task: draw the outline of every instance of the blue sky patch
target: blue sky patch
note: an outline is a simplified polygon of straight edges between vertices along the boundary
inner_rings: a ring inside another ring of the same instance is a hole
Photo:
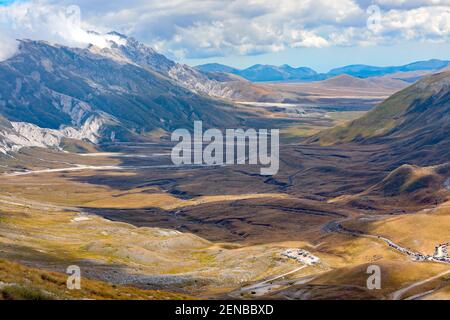
[[[0,6],[3,5],[7,5],[12,3],[16,0],[0,0]]]

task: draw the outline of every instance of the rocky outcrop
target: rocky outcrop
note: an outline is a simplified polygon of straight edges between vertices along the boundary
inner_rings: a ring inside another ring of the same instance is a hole
[[[91,116],[79,127],[74,127],[70,126],[64,127],[58,130],[54,129],[42,128],[34,124],[23,122],[11,122],[9,126],[0,127],[0,153],[5,154],[11,152],[16,152],[25,147],[55,148],[59,149],[63,139],[66,138],[87,141],[93,143],[97,143],[101,136],[102,126],[113,121],[103,116]]]

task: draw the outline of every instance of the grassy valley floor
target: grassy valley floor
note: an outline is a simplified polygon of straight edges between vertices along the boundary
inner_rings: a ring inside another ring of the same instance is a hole
[[[399,244],[429,254],[437,243],[450,240],[441,225],[449,213],[447,203],[424,209],[424,204],[408,205],[408,212],[392,211],[392,206],[383,206],[383,197],[371,196],[371,205],[355,206],[355,201],[326,201],[365,192],[361,188],[387,175],[383,168],[374,166],[363,182],[358,176],[365,150],[354,151],[327,147],[287,146],[281,150],[287,159],[299,159],[283,163],[279,174],[272,180],[254,173],[255,168],[244,166],[233,167],[172,169],[160,166],[168,160],[163,146],[145,145],[111,146],[109,153],[66,157],[63,164],[56,156],[53,160],[57,169],[76,163],[93,166],[104,165],[105,169],[84,168],[74,171],[45,172],[37,165],[39,172],[17,175],[3,174],[0,184],[0,258],[22,264],[15,278],[2,278],[6,291],[4,299],[36,294],[33,288],[57,298],[84,298],[115,299],[119,297],[142,298],[187,298],[192,297],[330,299],[383,299],[417,297],[430,298],[448,297],[447,283],[449,266],[441,263],[414,261],[375,238],[366,238],[338,232],[337,223],[371,234],[384,236]],[[67,292],[63,290],[66,267],[76,264],[80,266],[87,284],[104,286],[105,295]],[[281,255],[287,248],[303,248],[320,258],[320,264],[309,266]],[[366,288],[367,266],[378,264],[383,270],[382,290],[371,291]],[[39,280],[39,273],[57,273],[58,283],[55,288],[44,280]],[[38,270],[34,278],[20,282],[20,273],[28,270]],[[32,293],[19,293],[27,282]],[[157,157],[141,157],[149,154],[163,154]],[[258,284],[258,290],[247,289]],[[415,225],[424,226],[415,232]],[[398,201],[408,201],[400,197]]]

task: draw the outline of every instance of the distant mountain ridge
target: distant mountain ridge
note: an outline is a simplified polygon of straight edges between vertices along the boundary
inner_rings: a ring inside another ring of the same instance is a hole
[[[313,69],[305,67],[301,67],[295,68],[285,64],[281,66],[265,65],[258,64],[242,70],[216,63],[201,65],[194,67],[201,71],[211,73],[231,73],[242,77],[250,81],[257,82],[282,81],[319,81],[342,75],[348,75],[360,78],[367,78],[379,76],[383,76],[403,72],[426,71],[437,71],[446,68],[450,66],[450,61],[434,59],[426,61],[419,61],[400,66],[392,66],[382,67],[366,65],[350,65],[333,69],[326,73],[318,73]]]
[[[357,77],[364,78],[387,75],[399,72],[422,71],[440,70],[450,65],[450,61],[446,61],[434,59],[431,60],[415,62],[401,66],[396,66],[380,67],[365,65],[351,65],[340,68],[336,68],[329,71],[327,75],[331,76],[335,76],[345,74]]]
[[[258,82],[259,81],[287,81],[299,79],[308,79],[317,77],[317,72],[309,68],[302,67],[298,68],[294,68],[288,65],[283,65],[278,67],[269,65],[260,65],[258,64],[246,69],[239,72],[238,75],[250,81]]]
[[[247,80],[254,82],[283,81],[306,80],[314,81],[315,80],[322,80],[326,78],[321,76],[317,72],[310,68],[304,67],[295,68],[288,65],[287,64],[279,66],[257,64],[245,69],[241,70],[217,63],[210,64],[206,64],[197,66],[195,68],[203,72],[210,73],[229,73],[237,75]]]

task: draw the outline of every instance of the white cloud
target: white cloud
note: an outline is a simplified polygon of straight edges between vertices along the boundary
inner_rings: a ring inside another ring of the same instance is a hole
[[[100,0],[39,0],[0,8],[0,26],[7,25],[6,30],[13,37],[39,39],[79,46],[94,43],[100,46],[108,46],[108,39],[88,33],[84,30],[93,29],[103,31],[115,30],[134,36],[161,51],[172,56],[193,58],[223,56],[232,54],[251,55],[269,52],[276,52],[295,47],[357,46],[379,44],[396,44],[403,41],[448,41],[450,34],[449,26],[450,0],[277,0],[120,0],[114,1]],[[379,5],[381,10],[380,25],[373,32],[367,28],[368,14],[365,9],[372,4]],[[83,20],[79,25],[66,8],[73,3],[81,8]],[[10,41],[1,41],[0,52],[11,52]]]
[[[292,33],[292,38],[294,42],[291,43],[291,47],[314,47],[316,48],[325,47],[329,45],[329,41],[309,31],[298,31],[294,30]]]
[[[381,28],[379,32],[385,38],[396,39],[400,38],[409,40],[432,41],[440,40],[441,41],[448,41],[450,36],[450,8],[441,6],[436,6],[434,7],[423,7],[406,11],[398,10],[392,10],[382,15]]]
[[[110,45],[110,40],[117,42],[124,41],[113,35],[104,35],[88,32],[90,26],[81,22],[80,9],[76,6],[55,6],[42,1],[36,1],[34,2],[22,2],[16,3],[6,6],[0,6],[0,25],[1,29],[0,38],[0,61],[11,57],[16,51],[18,45],[16,39],[23,39],[44,40],[53,43],[79,47],[83,47],[92,44],[103,48]]]
[[[14,55],[17,49],[18,45],[18,43],[13,39],[12,39],[4,34],[0,33],[0,61],[6,60],[7,59]]]
[[[450,4],[450,0],[377,0],[373,3],[390,9],[398,8],[396,9],[407,9],[418,8],[428,6],[440,6],[444,5],[449,6]]]

